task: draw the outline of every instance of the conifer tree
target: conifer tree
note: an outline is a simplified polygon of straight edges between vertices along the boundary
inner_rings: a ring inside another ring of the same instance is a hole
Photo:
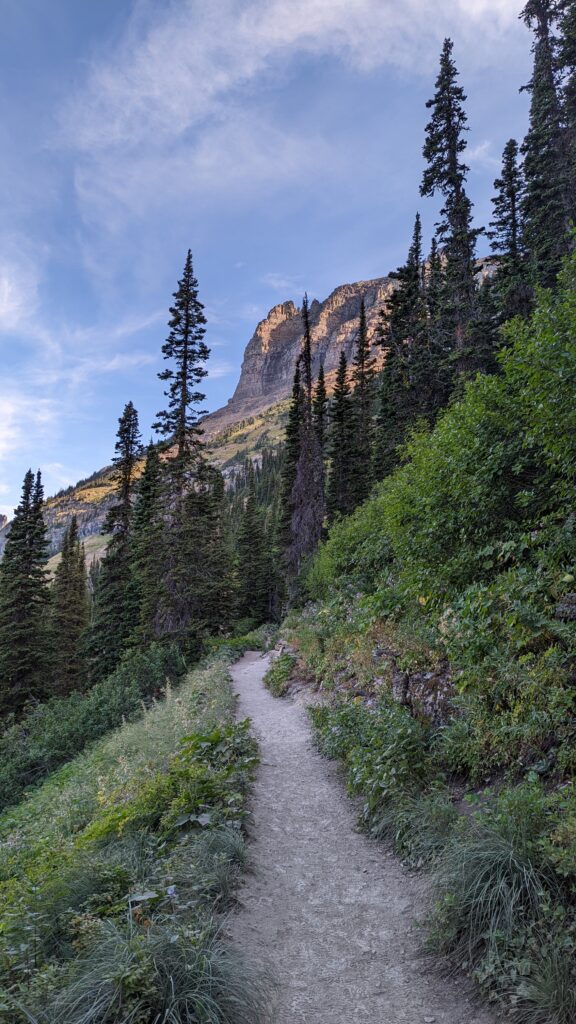
[[[249,618],[259,624],[265,622],[269,617],[270,579],[270,562],[267,546],[267,540],[260,510],[257,503],[254,468],[251,463],[248,480],[248,491],[243,508],[237,545],[238,559],[238,613],[241,618]]]
[[[321,538],[324,518],[324,474],[322,454],[317,433],[314,427],[313,409],[312,349],[308,299],[305,294],[302,310],[302,318],[304,329],[303,347],[301,357],[302,387],[302,413],[300,421],[299,451],[291,497],[292,514],[290,543],[287,554],[289,567],[293,577],[298,577],[305,563],[314,552]]]
[[[372,484],[373,405],[374,399],[375,362],[371,352],[367,331],[365,300],[362,296],[360,312],[358,338],[354,354],[351,378],[353,390],[351,404],[353,438],[350,471],[352,503],[354,507],[364,501],[370,493]]]
[[[319,371],[313,395],[313,421],[320,449],[323,456],[325,449],[326,419],[328,402],[323,364],[321,365]]]
[[[523,171],[519,161],[519,149],[517,141],[511,138],[504,149],[501,175],[494,183],[496,194],[492,201],[494,212],[488,235],[491,240],[491,248],[497,259],[497,267],[493,282],[494,293],[500,309],[500,318],[503,322],[517,315],[526,316],[530,313],[531,295],[528,279],[528,270],[523,236],[522,207],[524,196],[524,184]]]
[[[283,553],[288,550],[291,540],[292,533],[293,501],[293,492],[301,445],[301,421],[303,413],[303,395],[301,382],[300,357],[296,364],[293,382],[292,393],[285,434],[285,440],[281,484],[280,511],[278,520],[277,533],[278,544]]]
[[[163,551],[164,541],[163,494],[160,459],[157,446],[151,442],[147,449],[144,470],[138,483],[136,499],[134,505],[132,530],[130,544],[130,589],[129,604],[135,611],[134,632],[130,642],[145,646],[155,639],[162,595]]]
[[[442,342],[445,337],[441,334],[442,300],[444,282],[440,258],[434,243],[429,270],[429,285],[427,290],[424,275],[421,222],[417,214],[413,235],[406,262],[393,276],[398,283],[380,317],[379,339],[386,352],[386,361],[380,377],[379,406],[374,454],[374,465],[376,476],[381,479],[388,475],[398,463],[398,449],[404,440],[409,426],[420,416],[433,417],[445,388],[446,356]],[[429,306],[435,306],[435,343],[431,336]]]
[[[131,548],[130,544],[133,507],[133,497],[137,466],[142,456],[142,449],[137,412],[130,401],[120,417],[115,448],[113,480],[116,486],[116,502],[110,510],[103,527],[103,533],[112,533],[101,567],[94,599],[92,623],[87,638],[87,651],[90,657],[93,678],[101,678],[113,671],[125,650],[136,625],[137,611],[133,603],[132,577],[130,564]]]
[[[204,365],[210,354],[204,341],[206,320],[203,305],[198,298],[198,283],[193,270],[192,254],[189,249],[186,260],[183,275],[174,294],[174,303],[170,310],[171,318],[169,322],[170,332],[162,350],[165,359],[173,364],[158,375],[161,380],[169,384],[165,395],[168,399],[168,408],[158,413],[154,429],[169,440],[174,449],[170,464],[174,477],[176,493],[183,497],[188,476],[195,465],[200,455],[202,430],[198,425],[198,405],[204,401],[204,394],[198,391],[198,386],[208,373]]]
[[[566,132],[566,148],[569,216],[572,222],[576,221],[576,0],[557,0],[555,11],[558,22],[558,47],[556,55],[556,64],[559,72],[561,96]]]
[[[54,692],[65,696],[74,690],[82,689],[86,684],[86,666],[83,640],[89,619],[89,611],[85,551],[78,534],[77,518],[73,516],[64,534],[61,558],[56,570],[52,590],[51,617],[51,629],[54,652]]]
[[[13,519],[0,566],[0,711],[19,711],[28,699],[43,697],[48,690],[51,665],[51,648],[48,631],[47,613],[49,598],[46,567],[47,555],[46,530],[43,517],[43,489],[40,471],[35,476],[30,469],[25,475],[21,499]]]
[[[532,78],[526,87],[531,96],[529,128],[522,147],[524,162],[525,188],[522,203],[522,212],[524,223],[524,239],[528,254],[534,283],[549,287],[554,286],[561,262],[570,245],[569,163],[567,157],[567,139],[557,77],[556,63],[557,59],[554,31],[555,0],[529,0],[521,15],[527,26],[534,31],[534,66]]]
[[[453,41],[447,38],[444,43],[434,97],[426,104],[432,113],[427,128],[423,153],[427,166],[424,172],[420,191],[422,196],[433,196],[439,192],[444,201],[438,226],[438,237],[443,250],[445,283],[443,291],[444,314],[451,326],[453,335],[452,344],[459,354],[461,368],[466,369],[466,350],[469,343],[469,328],[474,316],[476,307],[475,248],[479,231],[472,226],[472,204],[466,192],[468,168],[462,158],[466,145],[465,134],[468,130],[465,108],[466,95],[458,82],[458,73],[453,57]]]
[[[352,511],[354,505],[351,470],[353,456],[354,428],[350,393],[351,393],[346,356],[342,350],[337,371],[335,387],[330,407],[328,441],[328,451],[330,462],[327,490],[326,503],[329,521],[333,521],[338,514],[347,515]]]

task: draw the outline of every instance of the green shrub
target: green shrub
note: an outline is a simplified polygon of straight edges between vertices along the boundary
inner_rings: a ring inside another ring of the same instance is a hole
[[[287,691],[288,686],[296,664],[296,659],[293,655],[283,652],[280,656],[274,659],[271,663],[264,677],[264,685],[269,689],[273,696],[278,697],[284,696]]]
[[[191,674],[178,693],[151,707],[140,720],[123,726],[48,779],[25,803],[1,815],[0,956],[0,1020],[10,1024],[118,1020],[138,1022],[261,1021],[265,999],[265,983],[224,944],[213,916],[230,905],[246,856],[241,831],[247,790],[253,776],[257,753],[246,723],[233,723],[234,700],[226,667],[219,660]]]
[[[141,716],[143,709],[165,690],[167,683],[176,683],[186,668],[175,646],[153,645],[145,651],[128,653],[113,674],[86,693],[74,693],[67,698],[53,699],[33,710],[15,725],[6,730],[0,738],[0,809],[18,802],[24,791],[74,757],[88,745],[121,724],[123,720],[131,721]]]

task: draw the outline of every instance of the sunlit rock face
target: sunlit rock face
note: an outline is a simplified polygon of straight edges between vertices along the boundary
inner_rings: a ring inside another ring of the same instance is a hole
[[[245,350],[240,379],[233,396],[225,407],[210,415],[203,423],[209,437],[234,422],[252,415],[285,398],[290,394],[296,361],[302,348],[303,334],[301,311],[291,300],[273,307],[265,319],[259,323]],[[350,361],[357,340],[361,299],[365,300],[369,338],[374,336],[379,315],[394,285],[388,277],[338,286],[324,302],[314,300],[309,307],[312,332],[313,372],[317,373],[321,363],[327,375],[335,373],[342,349]]]

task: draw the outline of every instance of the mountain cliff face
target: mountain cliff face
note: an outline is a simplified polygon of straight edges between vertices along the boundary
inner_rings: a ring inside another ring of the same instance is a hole
[[[275,306],[264,320],[259,323],[245,351],[239,383],[232,397],[226,406],[205,418],[204,425],[206,435],[209,439],[239,420],[252,416],[288,397],[291,390],[296,361],[301,350],[303,339],[301,312],[291,300]],[[327,375],[335,372],[342,349],[350,361],[356,343],[361,300],[365,300],[369,338],[373,336],[380,311],[394,286],[388,277],[339,286],[323,303],[315,299],[310,306],[310,313],[314,375],[322,364]]]
[[[256,329],[245,350],[240,378],[233,396],[225,407],[207,416],[203,422],[205,437],[211,448],[214,461],[226,470],[235,460],[264,447],[276,446],[281,439],[286,413],[286,400],[291,392],[295,366],[303,341],[301,310],[290,300],[274,307]],[[312,301],[310,308],[314,375],[322,364],[330,387],[330,378],[334,376],[342,349],[351,361],[357,339],[361,299],[365,300],[369,338],[374,335],[379,313],[394,285],[388,277],[339,286],[324,302]],[[45,517],[52,554],[60,550],[64,531],[73,515],[77,516],[80,535],[84,540],[100,533],[107,512],[114,500],[111,471],[108,467],[46,502]],[[0,517],[0,556],[10,527],[4,517]]]

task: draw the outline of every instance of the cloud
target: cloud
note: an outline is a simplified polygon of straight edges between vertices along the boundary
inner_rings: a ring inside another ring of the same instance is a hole
[[[120,232],[124,216],[143,218],[151,208],[190,202],[190,197],[261,198],[262,188],[278,189],[287,181],[305,180],[310,189],[314,171],[332,170],[342,156],[314,131],[303,137],[300,127],[278,123],[265,101],[270,85],[287,73],[298,56],[335,57],[362,73],[387,65],[427,76],[435,66],[442,37],[447,33],[455,35],[467,60],[491,66],[498,46],[506,53],[507,32],[517,24],[522,0],[346,0],[221,0],[208,4],[199,0],[172,0],[160,6],[141,0],[116,51],[91,65],[85,86],[63,112],[63,136],[78,155],[75,182],[82,213],[88,222]]]
[[[280,273],[270,272],[261,277],[261,282],[273,290],[283,292],[297,292],[302,290],[302,286],[301,279]]]
[[[209,363],[208,366],[208,377],[213,380],[220,379],[236,372],[237,367],[229,362],[216,360]]]
[[[484,140],[474,146],[467,149],[465,156],[465,160],[473,169],[477,167],[486,170],[495,171],[499,171],[501,167],[501,159],[494,154],[492,141]]]
[[[57,407],[53,400],[23,391],[18,392],[11,387],[10,392],[0,395],[0,457],[4,458],[29,445],[32,438],[40,446],[52,432],[57,419]]]

